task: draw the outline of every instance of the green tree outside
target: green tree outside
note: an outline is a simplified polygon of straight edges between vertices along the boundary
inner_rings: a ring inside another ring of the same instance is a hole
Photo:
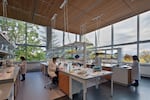
[[[11,19],[7,19],[8,32],[7,36],[8,35],[10,39],[10,41],[15,43],[17,47],[16,48],[14,51],[15,55],[15,59],[18,61],[20,56],[24,56],[26,57],[28,61],[45,60],[45,47],[42,48],[37,46],[42,46],[42,42],[46,41],[46,37],[40,37],[38,33],[39,29],[39,26],[37,25],[32,24],[24,22]],[[4,24],[3,18],[1,16],[0,19],[0,23],[2,31],[4,31],[5,28],[2,27]],[[43,32],[43,34],[47,34],[45,33]],[[26,37],[27,35],[27,39]]]

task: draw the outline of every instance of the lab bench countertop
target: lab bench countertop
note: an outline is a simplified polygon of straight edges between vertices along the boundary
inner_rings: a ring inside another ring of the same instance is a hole
[[[48,66],[48,63],[46,62],[41,62],[42,65]]]
[[[106,63],[102,63],[103,68],[104,67],[108,67],[111,68],[115,66],[117,66],[117,64],[112,64]]]
[[[1,69],[0,70],[1,70],[0,75],[0,84],[11,82],[15,82],[18,74],[19,74],[20,67],[7,67],[9,68]]]
[[[58,70],[69,75],[73,76],[86,80],[90,79],[95,77],[109,75],[113,73],[111,71],[107,71],[103,70],[98,72],[93,72],[92,69],[88,68],[82,68],[84,69],[79,69],[76,71],[72,71],[74,70],[70,71],[65,69],[66,70]],[[82,74],[82,72],[85,72],[83,71],[88,72],[86,74]],[[80,75],[80,73],[81,73],[81,74]]]

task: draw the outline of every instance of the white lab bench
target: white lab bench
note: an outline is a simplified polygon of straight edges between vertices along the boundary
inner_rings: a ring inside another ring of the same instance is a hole
[[[90,80],[91,81],[96,84],[92,84],[95,85],[98,89],[98,85],[100,80],[99,81],[100,77],[102,77],[108,75],[112,75],[112,72],[111,71],[107,71],[103,70],[98,72],[95,72],[89,71],[89,73],[85,74],[82,75],[77,73],[73,71],[65,70],[60,70],[61,73],[63,73],[69,77],[69,95],[70,99],[72,99],[72,95],[77,92],[79,92],[82,88],[83,90],[83,100],[86,100],[87,88],[90,87],[89,84]],[[113,96],[113,80],[111,77],[111,89],[110,93],[111,91],[111,96]],[[90,68],[86,68],[88,72],[88,70],[92,70]]]
[[[9,68],[1,69],[0,76],[0,100],[14,100],[16,96],[19,89],[20,80],[19,79],[19,72],[20,68],[18,67],[7,67]]]
[[[122,65],[124,66],[114,67],[113,68],[113,75],[112,75],[114,82],[118,83],[122,85],[127,85],[131,84],[131,72],[132,68],[128,66]]]

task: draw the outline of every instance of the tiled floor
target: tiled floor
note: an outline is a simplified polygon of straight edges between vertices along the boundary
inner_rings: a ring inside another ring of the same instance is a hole
[[[105,83],[100,85],[99,89],[97,89],[94,87],[89,88],[88,91],[87,96],[87,100],[150,100],[150,78],[142,78],[140,82],[140,83],[139,87],[135,88],[136,87],[127,87],[116,84],[114,84],[114,95],[112,98],[110,95],[110,82]],[[41,72],[34,72],[32,73],[27,73],[26,81],[25,82],[21,82],[20,88],[20,92],[19,92],[17,97],[16,100],[52,100],[55,98],[59,98],[59,99],[56,100],[69,100],[69,99],[66,95],[64,98],[64,94],[61,91],[57,90],[54,91],[54,90],[51,91],[47,89],[44,89],[44,86],[46,82],[46,78],[43,76]],[[82,100],[82,92],[79,94],[77,94],[73,96],[75,98],[72,100]],[[58,97],[63,97],[61,98]]]

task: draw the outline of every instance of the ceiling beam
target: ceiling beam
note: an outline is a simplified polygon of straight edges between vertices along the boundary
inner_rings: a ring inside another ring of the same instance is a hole
[[[40,0],[34,0],[34,5],[32,13],[32,17],[31,21],[34,22],[34,18],[37,6],[37,2]]]
[[[49,20],[51,19],[46,16],[44,16],[40,14],[35,13],[34,16],[43,17],[41,18],[51,21]]]
[[[18,8],[14,6],[8,5],[9,8],[16,10],[20,12],[22,12],[26,14],[30,14],[31,12],[32,11],[27,11],[21,8]]]

